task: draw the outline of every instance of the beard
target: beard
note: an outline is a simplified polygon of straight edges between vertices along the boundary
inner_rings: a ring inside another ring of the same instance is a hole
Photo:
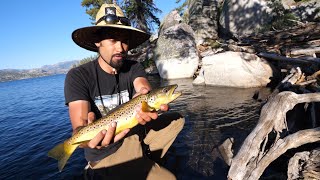
[[[123,63],[123,60],[112,60],[111,58],[110,63],[109,65],[114,68],[118,70],[122,67]]]
[[[126,59],[126,54],[113,54],[115,55],[111,55],[113,56],[111,57],[109,65],[114,68],[118,70],[121,68],[124,62],[125,57]],[[113,57],[117,56],[120,55],[124,58],[121,60],[113,60]]]

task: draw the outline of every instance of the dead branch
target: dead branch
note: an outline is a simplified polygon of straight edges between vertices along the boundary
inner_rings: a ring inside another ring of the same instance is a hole
[[[293,92],[284,91],[273,97],[263,106],[258,124],[245,140],[241,148],[237,154],[232,160],[228,175],[228,178],[233,180],[258,179],[268,165],[279,156],[291,148],[320,140],[320,129],[318,128],[295,133],[283,139],[280,138],[280,133],[287,128],[286,123],[286,112],[292,109],[296,104],[309,102],[320,101],[320,93],[299,94],[299,95]],[[261,151],[260,147],[262,147],[268,136],[273,130],[277,135],[274,144],[268,149]]]
[[[308,80],[316,79],[320,74],[320,70],[316,72],[310,76],[307,77],[307,81]]]
[[[290,50],[290,55],[312,55],[316,53],[319,53],[320,51],[320,47],[309,47],[311,48],[297,49],[299,48],[293,49]]]
[[[219,151],[222,157],[227,164],[228,165],[230,166],[231,165],[231,161],[233,157],[233,155],[232,146],[234,142],[234,138],[229,138],[225,140],[218,148]]]
[[[320,141],[320,128],[313,128],[315,129],[302,130],[290,135],[283,139],[279,139],[267,153],[261,159],[258,164],[259,164],[252,172],[250,176],[246,179],[254,180],[259,179],[259,178],[267,167],[272,162],[279,157],[288,150],[294,148],[298,147],[305,144]]]

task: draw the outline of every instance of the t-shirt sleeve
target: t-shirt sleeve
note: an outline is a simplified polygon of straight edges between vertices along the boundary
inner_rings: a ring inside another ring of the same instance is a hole
[[[85,100],[90,101],[89,89],[83,74],[80,70],[79,68],[73,68],[67,73],[64,86],[65,102],[66,106],[70,102],[78,100]]]
[[[131,82],[132,82],[138,77],[142,77],[147,78],[147,76],[143,66],[142,67],[141,63],[137,62],[132,66],[131,78]]]

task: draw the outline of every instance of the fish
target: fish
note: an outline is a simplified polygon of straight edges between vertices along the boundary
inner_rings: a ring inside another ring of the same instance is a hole
[[[68,160],[79,145],[92,139],[101,131],[105,129],[106,131],[111,125],[113,121],[117,123],[115,134],[118,134],[122,131],[126,129],[131,128],[139,124],[135,116],[136,114],[136,106],[141,104],[141,108],[143,112],[159,111],[162,104],[168,104],[178,98],[182,93],[180,92],[174,92],[178,86],[177,84],[161,87],[151,90],[149,93],[135,97],[129,101],[116,107],[107,113],[107,115],[82,128],[68,139],[61,143],[57,145],[48,152],[48,156],[58,160],[58,168],[61,173],[66,164]]]

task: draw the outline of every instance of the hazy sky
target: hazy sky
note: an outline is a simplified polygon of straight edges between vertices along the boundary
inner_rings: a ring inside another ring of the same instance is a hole
[[[81,7],[81,0],[32,0],[28,1],[20,0],[7,0],[2,2],[2,8],[0,12],[1,23],[0,32],[0,69],[23,69],[38,68],[44,65],[49,65],[64,61],[77,60],[93,55],[94,53],[81,48],[74,43],[71,38],[71,34],[75,29],[91,25],[89,17],[85,12],[85,8]],[[156,6],[164,12],[157,15],[161,19],[171,10],[177,7],[176,0],[155,0]]]

